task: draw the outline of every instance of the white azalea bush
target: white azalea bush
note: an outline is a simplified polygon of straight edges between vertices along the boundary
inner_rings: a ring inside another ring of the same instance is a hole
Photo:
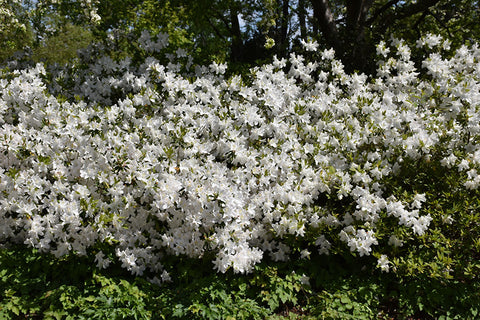
[[[69,254],[94,256],[98,267],[106,268],[116,260],[135,275],[155,275],[154,281],[171,279],[163,263],[167,257],[177,255],[210,259],[217,271],[250,272],[254,265],[267,258],[279,261],[319,254],[350,252],[357,256],[377,256],[379,269],[391,270],[390,256],[407,242],[425,235],[436,219],[423,207],[435,200],[435,194],[414,186],[398,189],[407,176],[422,175],[421,167],[458,174],[459,189],[475,191],[480,184],[479,166],[480,162],[480,49],[476,46],[449,53],[447,42],[429,35],[418,42],[430,53],[419,69],[411,60],[410,48],[398,40],[378,45],[378,74],[373,80],[362,74],[346,74],[331,50],[320,52],[315,62],[306,62],[302,56],[292,54],[289,59],[274,59],[273,63],[254,68],[248,77],[226,76],[226,65],[214,63],[207,67],[194,67],[181,49],[164,61],[160,52],[167,44],[166,36],[143,34],[137,45],[148,57],[137,63],[128,58],[117,60],[90,52],[73,65],[47,69],[41,64],[28,68],[10,66],[0,76],[0,240],[3,244],[22,243],[59,257]],[[442,215],[444,225],[454,222],[456,216]],[[306,50],[318,50],[315,44],[305,43]]]

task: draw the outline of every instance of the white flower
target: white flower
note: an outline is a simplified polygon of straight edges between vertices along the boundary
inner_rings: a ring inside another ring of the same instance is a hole
[[[412,207],[418,209],[420,209],[422,206],[422,202],[423,204],[426,200],[426,198],[425,194],[416,194],[414,197],[412,204]]]
[[[160,276],[162,282],[171,282],[172,280],[170,274],[165,270],[163,270],[162,274]]]
[[[388,242],[389,245],[392,245],[396,247],[399,247],[403,246],[403,242],[397,237],[395,235],[391,235]]]
[[[388,54],[390,51],[390,49],[386,47],[386,43],[383,41],[382,41],[377,45],[376,50],[376,52],[377,54],[382,56],[386,58]]]
[[[305,249],[300,252],[301,259],[307,259],[309,258],[311,253],[308,249]]]
[[[386,255],[380,255],[382,256],[378,259],[377,266],[378,267],[384,272],[389,272],[390,267],[389,265],[390,263]]]
[[[215,62],[213,62],[210,66],[210,70],[215,73],[220,75],[225,73],[227,66],[226,64],[218,64]]]
[[[310,41],[306,42],[306,41],[302,39],[301,42],[302,45],[306,51],[317,51],[319,44],[315,41]]]
[[[310,278],[304,274],[303,273],[300,279],[300,283],[305,286],[310,286]]]
[[[453,154],[451,154],[451,155],[447,157],[442,159],[440,162],[442,165],[448,168],[450,168],[456,164],[456,161],[459,159]]]
[[[461,172],[459,171],[464,171],[470,168],[469,162],[465,159],[463,159],[460,163],[459,165],[458,163],[458,171]]]
[[[330,50],[324,50],[321,55],[322,59],[325,60],[332,60],[334,59],[335,51],[332,49],[328,49]]]
[[[95,256],[95,261],[97,264],[97,268],[104,269],[108,268],[111,262],[108,258],[107,259],[102,251],[99,251]]]

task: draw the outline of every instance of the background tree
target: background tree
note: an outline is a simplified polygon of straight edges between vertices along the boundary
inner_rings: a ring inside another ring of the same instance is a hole
[[[479,39],[480,1],[458,0],[408,0],[404,1],[396,0],[251,0],[245,1],[231,0],[199,1],[175,0],[132,0],[127,2],[121,1],[123,5],[122,10],[115,10],[116,5],[111,6],[104,1],[100,1],[98,11],[102,16],[102,30],[109,30],[120,27],[126,29],[160,31],[169,33],[174,45],[187,46],[198,62],[207,63],[212,59],[222,60],[235,64],[251,65],[270,59],[272,55],[286,56],[293,50],[298,50],[299,39],[312,38],[318,41],[323,48],[334,48],[338,57],[342,59],[348,71],[358,70],[362,72],[371,73],[375,70],[374,58],[375,44],[382,40],[388,40],[391,36],[403,38],[412,45],[422,33],[430,32],[439,34],[452,40],[453,45],[457,46],[463,43]],[[274,40],[275,44],[270,50],[264,47],[268,39]]]
[[[449,38],[457,45],[473,40],[478,40],[480,34],[478,24],[480,20],[480,12],[479,1],[459,0],[454,1],[432,0],[401,1],[397,0],[382,1],[366,0],[310,0],[313,8],[313,14],[321,32],[321,39],[324,44],[334,48],[350,71],[354,69],[367,72],[372,72],[374,67],[372,58],[375,44],[392,36],[403,38],[410,42],[414,42],[422,33],[429,32],[437,33]]]
[[[186,49],[196,63],[205,64],[212,60],[225,61],[241,70],[270,59],[273,55],[286,56],[291,52],[301,50],[298,40],[308,38],[316,39],[323,48],[334,48],[348,71],[374,72],[375,44],[392,36],[404,39],[413,45],[422,33],[432,32],[449,38],[454,46],[478,40],[480,35],[480,1],[462,0],[245,0],[142,0],[82,1],[64,0],[30,1],[0,0],[2,5],[1,41],[6,44],[0,51],[0,59],[4,59],[15,51],[25,46],[31,46],[39,52],[45,52],[55,44],[61,46],[59,39],[72,36],[72,28],[78,27],[92,35],[90,40],[74,41],[62,50],[49,50],[52,55],[50,61],[56,60],[54,52],[63,51],[61,60],[73,56],[65,51],[73,52],[92,41],[103,41],[112,32],[139,35],[145,29],[155,34],[161,32],[168,33],[170,42],[174,48],[180,47]],[[123,47],[126,53],[136,48],[129,47],[129,40],[124,40]]]
[[[95,40],[92,32],[99,18],[96,14],[96,8],[92,6],[91,1],[61,1],[9,0],[0,0],[0,40],[3,45],[0,49],[0,63],[9,58],[17,51],[29,51],[32,55],[33,60],[39,61],[63,63],[75,57],[78,49],[84,48]]]
[[[22,5],[19,1],[7,0],[0,0],[0,62],[10,56],[16,51],[20,50],[27,46],[31,45],[33,38],[33,34],[29,24],[24,22],[29,19],[25,16],[29,13],[23,9]]]
[[[59,31],[45,39],[42,44],[36,47],[34,51],[34,58],[38,61],[42,61],[48,64],[55,63],[64,64],[77,56],[77,50],[85,48],[94,41],[94,37],[91,31],[85,29],[80,26],[72,24],[66,24]]]

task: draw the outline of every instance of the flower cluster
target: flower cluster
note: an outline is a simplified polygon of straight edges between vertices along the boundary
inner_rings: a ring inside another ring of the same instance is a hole
[[[401,180],[406,163],[419,162],[436,164],[459,173],[465,188],[474,189],[480,185],[479,165],[480,161],[480,49],[463,47],[448,59],[441,56],[443,40],[429,36],[418,43],[429,47],[440,46],[417,69],[410,59],[410,49],[400,40],[379,44],[378,75],[373,80],[362,74],[346,74],[332,51],[320,52],[317,61],[308,62],[298,54],[255,68],[249,78],[225,77],[226,65],[214,63],[185,75],[173,56],[168,66],[153,56],[135,64],[128,58],[118,61],[106,56],[86,63],[47,70],[40,63],[33,68],[4,72],[0,77],[0,237],[1,243],[20,242],[60,257],[70,253],[94,256],[99,268],[106,268],[115,259],[134,274],[157,274],[161,282],[170,278],[163,265],[163,258],[169,255],[184,255],[195,258],[210,256],[217,271],[224,272],[231,267],[236,272],[247,272],[266,255],[275,260],[285,260],[297,253],[307,259],[313,250],[323,255],[342,247],[362,256],[378,252],[380,269],[389,271],[388,250],[382,247],[400,247],[403,243],[402,235],[394,233],[397,227],[412,235],[423,235],[433,219],[422,211],[422,205],[430,199],[413,189],[409,194],[396,194],[388,185],[393,179]],[[138,46],[147,53],[159,52],[166,44],[166,38],[160,35],[155,39],[143,33]],[[305,43],[310,51],[317,51],[317,44]],[[384,221],[396,221],[396,228]]]
[[[18,0],[9,1],[5,0],[0,0],[0,32],[5,33],[9,31],[9,29],[16,29],[25,30],[26,28],[25,24],[21,23],[17,16],[16,18],[14,11],[12,7],[20,5]]]

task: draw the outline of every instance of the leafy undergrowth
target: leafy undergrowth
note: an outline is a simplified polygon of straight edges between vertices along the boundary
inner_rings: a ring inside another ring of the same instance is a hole
[[[58,260],[30,249],[13,248],[0,250],[0,319],[7,319],[475,319],[480,305],[480,284],[476,281],[440,280],[418,277],[397,277],[392,274],[382,274],[374,269],[374,259],[355,260],[336,257],[315,257],[297,262],[259,264],[253,274],[244,276],[212,273],[208,263],[177,258],[175,272],[178,276],[171,282],[160,287],[150,283],[144,279],[132,277],[117,265],[103,271],[96,270],[87,258],[71,257]]]

